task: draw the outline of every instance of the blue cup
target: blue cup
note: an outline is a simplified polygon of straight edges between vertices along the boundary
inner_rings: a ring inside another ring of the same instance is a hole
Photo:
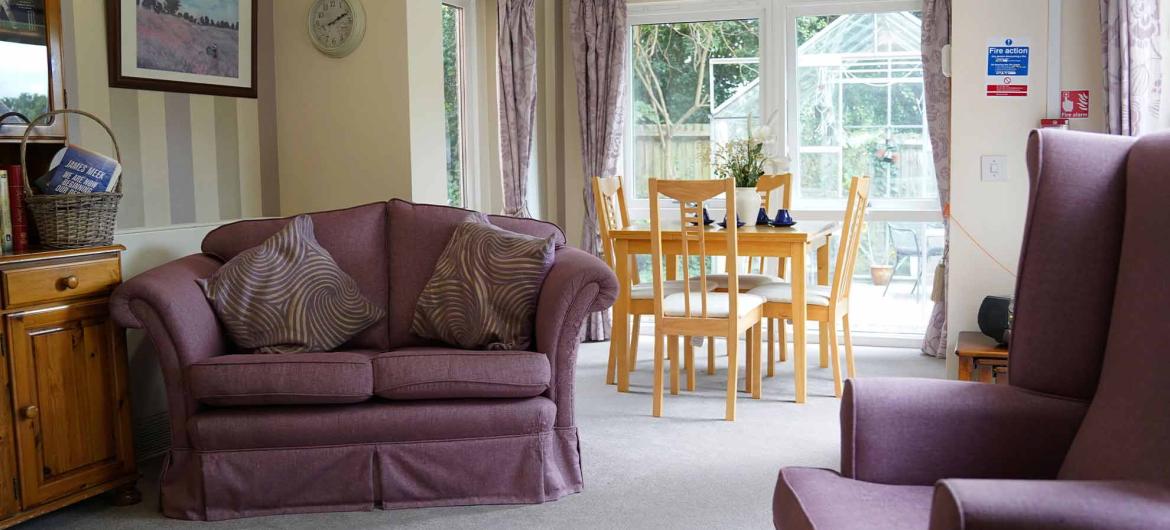
[[[755,224],[758,226],[763,225],[767,225],[771,224],[771,220],[768,216],[765,209],[761,207],[758,212],[757,217]]]
[[[792,217],[787,209],[780,208],[777,212],[775,217],[773,223],[777,225],[791,225],[795,223]]]
[[[706,207],[704,207],[702,212],[703,216],[703,224],[705,225],[709,225],[713,223],[714,222],[709,216],[708,211]]]

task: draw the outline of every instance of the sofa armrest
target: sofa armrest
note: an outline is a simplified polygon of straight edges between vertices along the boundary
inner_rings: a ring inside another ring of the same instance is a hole
[[[1009,478],[1043,479],[1055,477],[1087,409],[1085,402],[1037,394],[1011,386],[943,380],[899,378],[865,378],[847,381],[841,408],[841,466],[843,475],[855,479],[886,484],[931,485],[941,478]]]
[[[195,280],[208,277],[221,267],[220,261],[208,255],[201,254],[184,257],[147,271],[130,279],[118,287],[111,296],[110,306],[114,320],[119,326],[145,330],[148,340],[157,354],[165,382],[172,433],[172,446],[178,448],[190,447],[186,431],[186,419],[198,409],[198,403],[189,395],[185,381],[186,368],[193,363],[228,352],[230,345],[210,304]]]
[[[941,481],[935,486],[930,519],[930,530],[1018,530],[1037,529],[1088,530],[1104,528],[1127,530],[1166,528],[1170,525],[1170,488],[1149,483],[1124,481],[1063,481],[949,479]]]
[[[609,309],[616,298],[618,290],[616,276],[600,259],[575,248],[563,247],[556,250],[555,260],[543,284],[537,306],[535,333],[537,351],[548,355],[552,370],[552,381],[547,395],[557,403],[556,427],[570,427],[574,425],[573,408],[573,388],[577,350],[581,337],[582,326],[590,313]]]

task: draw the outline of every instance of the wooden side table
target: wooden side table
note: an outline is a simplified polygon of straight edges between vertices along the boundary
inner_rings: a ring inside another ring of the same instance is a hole
[[[1008,348],[996,344],[994,340],[979,332],[965,331],[959,333],[958,344],[956,354],[959,359],[958,380],[973,381],[973,377],[977,369],[981,369],[980,382],[992,382],[993,378],[999,374],[1007,372]]]

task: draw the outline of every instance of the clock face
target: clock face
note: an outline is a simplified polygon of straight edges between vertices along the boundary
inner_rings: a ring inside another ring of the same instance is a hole
[[[309,12],[309,31],[311,39],[320,50],[330,55],[341,56],[353,50],[361,40],[361,33],[364,28],[364,14],[358,0],[316,0]]]

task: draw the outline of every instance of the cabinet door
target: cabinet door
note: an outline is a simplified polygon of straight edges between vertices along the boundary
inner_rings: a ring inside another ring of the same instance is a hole
[[[79,303],[12,314],[7,317],[12,367],[22,504],[26,508],[88,488],[133,472],[132,448],[123,339],[109,316],[105,298]]]
[[[16,457],[16,442],[13,427],[14,422],[10,379],[11,359],[5,343],[0,349],[3,361],[0,365],[0,520],[20,511],[18,487]],[[7,340],[5,336],[0,336],[0,340]]]

